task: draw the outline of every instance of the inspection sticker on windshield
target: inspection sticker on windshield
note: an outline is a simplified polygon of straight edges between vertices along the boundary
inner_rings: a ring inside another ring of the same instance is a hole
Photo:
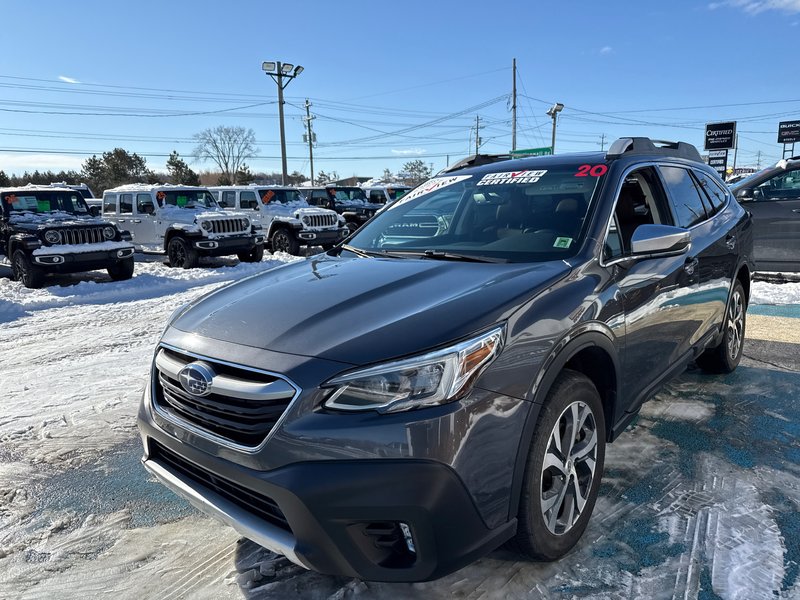
[[[569,248],[574,240],[568,237],[557,237],[552,247],[559,248]]]
[[[524,171],[488,173],[477,183],[478,186],[485,185],[518,184],[528,184],[538,182],[542,176],[546,174],[548,170],[522,170]]]
[[[403,196],[401,200],[396,205],[403,204],[410,200],[454,184],[472,177],[471,175],[462,175],[460,176],[440,177],[432,179],[419,186],[410,192]]]

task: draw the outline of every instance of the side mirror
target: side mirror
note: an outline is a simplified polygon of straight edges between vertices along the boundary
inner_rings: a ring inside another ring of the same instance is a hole
[[[740,202],[744,202],[751,201],[755,200],[755,194],[753,188],[743,188],[736,193],[736,197]]]
[[[101,211],[100,207],[96,206],[90,206],[89,208],[89,212],[92,216],[97,217],[101,215]]]
[[[636,228],[631,239],[632,255],[636,257],[657,257],[677,255],[687,251],[691,243],[691,236],[689,231],[683,228],[665,225],[644,224]]]

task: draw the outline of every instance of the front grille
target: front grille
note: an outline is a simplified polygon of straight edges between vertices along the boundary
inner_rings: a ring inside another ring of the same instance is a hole
[[[181,475],[205,487],[250,513],[290,533],[291,529],[283,513],[275,501],[264,495],[248,489],[236,483],[218,476],[184,459],[152,439],[149,439],[149,458],[160,463]]]
[[[157,377],[154,388],[154,402],[157,408],[180,421],[184,421],[218,438],[246,448],[255,448],[265,439],[298,391],[284,379],[276,376],[207,359],[200,359],[204,366],[210,368],[214,374],[209,394],[204,396],[194,394],[185,390],[180,381],[179,373],[186,365],[199,361],[195,357],[162,347],[156,357]]]
[[[334,214],[326,214],[322,215],[307,215],[303,217],[303,222],[310,227],[327,227],[336,226],[338,222],[338,215]]]
[[[247,219],[241,218],[227,218],[225,219],[213,219],[209,220],[212,227],[211,233],[218,234],[240,234],[249,231],[249,224]]]
[[[61,244],[68,245],[99,243],[106,241],[104,236],[102,227],[92,227],[88,228],[65,228],[57,230],[61,237]]]

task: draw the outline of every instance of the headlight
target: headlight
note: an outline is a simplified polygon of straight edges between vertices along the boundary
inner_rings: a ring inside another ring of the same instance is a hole
[[[116,231],[114,227],[112,226],[105,226],[103,229],[103,233],[104,237],[108,240],[112,240],[115,236],[116,235]]]
[[[304,217],[303,216],[302,221],[305,225],[309,225],[309,219],[308,217]]]
[[[244,228],[250,227],[250,220],[247,218],[245,218],[243,219],[244,223]]]
[[[47,230],[44,235],[44,239],[50,244],[59,244],[61,240],[61,236],[59,232],[55,230]]]
[[[363,410],[376,410],[380,412],[396,412],[453,401],[464,395],[477,377],[500,353],[503,343],[503,331],[501,326],[478,337],[429,354],[351,372],[331,380],[322,387],[336,388],[324,404],[327,408],[352,411]]]
[[[210,221],[202,221],[201,224],[202,229],[208,232],[212,231],[212,225]]]

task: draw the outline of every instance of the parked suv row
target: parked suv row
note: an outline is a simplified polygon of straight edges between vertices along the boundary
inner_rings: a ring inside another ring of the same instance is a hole
[[[707,371],[727,373],[741,360],[752,267],[752,220],[692,145],[628,138],[615,141],[609,151],[507,160],[479,156],[463,161],[413,190],[361,227],[343,244],[311,260],[292,263],[226,287],[176,310],[158,343],[138,418],[144,446],[143,465],[168,487],[253,540],[304,567],[336,575],[387,581],[431,580],[459,568],[510,540],[523,555],[553,561],[571,550],[586,529],[600,488],[606,445],[622,433],[651,394],[693,360]],[[414,235],[398,235],[411,223]]]
[[[345,226],[345,220],[334,211],[310,206],[296,188],[279,186],[247,185],[249,186],[225,186],[208,188],[225,210],[240,210],[250,215],[254,222],[260,223],[273,251],[281,251],[297,255],[301,246],[319,245],[328,250],[350,233]]]
[[[351,233],[355,231],[373,216],[383,205],[369,201],[364,190],[358,187],[329,185],[320,187],[302,187],[298,189],[305,196],[309,204],[333,210],[341,215],[345,220],[347,226]]]

